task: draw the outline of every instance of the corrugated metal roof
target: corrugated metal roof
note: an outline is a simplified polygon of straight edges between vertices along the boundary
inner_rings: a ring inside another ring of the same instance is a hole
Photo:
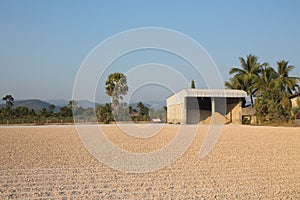
[[[191,97],[225,97],[229,98],[232,97],[243,98],[247,97],[247,93],[244,91],[240,90],[222,89],[183,89],[186,91],[186,95],[184,96]]]
[[[247,97],[247,93],[246,92],[241,90],[221,89],[184,89],[167,98],[167,105],[171,105],[183,103],[184,98],[187,97],[215,97],[234,98],[245,98]]]

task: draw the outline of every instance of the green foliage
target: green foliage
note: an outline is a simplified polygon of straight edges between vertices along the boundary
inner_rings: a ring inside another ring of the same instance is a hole
[[[253,106],[254,105],[253,98],[257,90],[255,87],[255,82],[260,73],[262,68],[269,65],[267,64],[269,63],[264,63],[260,64],[258,61],[258,57],[254,55],[250,54],[246,56],[246,61],[245,59],[241,57],[239,58],[241,66],[241,68],[232,68],[229,73],[231,74],[235,74],[233,78],[229,82],[225,82],[225,86],[231,89],[243,89],[250,96],[251,102],[251,106]]]
[[[236,74],[235,76],[231,78],[229,82],[225,82],[225,86],[230,89],[235,89],[247,91],[247,89],[249,84],[244,80],[244,76],[242,75]]]
[[[191,89],[195,89],[195,83],[193,79],[191,82]]]
[[[2,100],[6,101],[6,105],[7,109],[11,109],[14,104],[13,101],[14,103],[14,99],[12,95],[7,95],[3,97]]]
[[[225,87],[232,89],[240,89],[246,91],[250,97],[252,106],[254,105],[253,98],[256,97],[255,102],[255,107],[257,111],[257,115],[260,122],[280,122],[287,122],[291,117],[291,103],[288,97],[299,88],[298,81],[300,80],[299,77],[290,77],[289,74],[294,67],[295,66],[289,66],[287,61],[282,60],[277,62],[277,71],[266,63],[260,64],[258,61],[258,57],[251,55],[247,55],[247,59],[239,58],[241,63],[241,68],[232,68],[229,74],[235,74],[230,80],[229,82],[225,82]]]
[[[256,103],[255,107],[257,111],[259,119],[262,122],[266,121],[275,122],[287,122],[290,118],[290,106],[291,108],[290,102],[287,96],[286,97],[286,93],[278,89],[268,89],[264,91],[260,97],[256,99]]]
[[[137,112],[137,110],[130,108],[132,110],[131,115],[131,117],[132,121],[136,121],[134,122],[141,121],[150,121],[151,119],[149,115],[149,108],[142,103],[143,102],[138,102],[137,107],[138,111],[138,115],[133,115],[134,113],[136,114]]]
[[[125,75],[121,73],[115,72],[116,73],[109,74],[109,75],[105,83],[106,84],[105,89],[106,90],[106,94],[112,98],[112,102],[113,106],[118,104],[118,103],[121,98],[122,101],[122,96],[127,94],[128,88],[127,83],[127,79]]]
[[[139,115],[144,116],[150,115],[149,114],[149,108],[145,106],[142,102],[139,102],[137,105],[138,110],[139,108]]]
[[[251,118],[249,118],[243,117],[242,120],[242,124],[246,125],[250,125],[251,123]]]
[[[24,106],[19,106],[15,108],[11,107],[7,108],[0,108],[0,124],[5,124],[8,122],[13,124],[24,123],[45,124],[50,123],[73,123],[73,112],[76,116],[79,121],[92,122],[96,122],[97,120],[95,113],[95,108],[86,108],[78,107],[76,102],[74,100],[70,100],[68,105],[60,108],[59,112],[55,112],[55,105],[50,105],[48,109],[44,108],[36,112],[34,110]],[[112,114],[106,118],[106,122],[112,121]],[[110,110],[110,105],[106,105],[105,108],[109,107]]]
[[[278,85],[281,89],[281,90],[285,91],[290,94],[292,94],[299,86],[297,83],[300,79],[299,77],[290,77],[289,74],[295,67],[296,66],[288,65],[288,61],[282,60],[277,62],[277,66],[278,80],[277,78]]]
[[[39,114],[39,116],[43,118],[48,117],[48,113],[46,108],[43,108]]]
[[[55,107],[56,106],[52,104],[49,106],[49,110],[54,111]]]
[[[96,109],[96,113],[98,121],[100,122],[104,122],[106,124],[111,123],[109,122],[113,121],[113,117],[112,113],[111,104],[106,103],[104,106],[100,105],[97,105]]]
[[[106,84],[105,88],[106,92],[107,95],[111,97],[111,105],[112,117],[106,119],[105,122],[108,123],[113,120],[113,118],[117,121],[125,121],[127,120],[131,117],[127,115],[128,110],[127,106],[124,105],[119,103],[120,102],[118,101],[123,99],[123,95],[126,95],[128,90],[127,81],[127,79],[125,75],[121,73],[115,72],[116,73],[109,74],[109,75],[105,83]]]
[[[151,119],[149,115],[140,115],[136,116],[131,116],[132,121],[136,122],[141,121],[151,121]]]
[[[149,116],[153,119],[159,119],[163,122],[166,122],[167,118],[167,112],[166,107],[157,108],[153,107],[149,109]]]
[[[50,113],[49,111],[49,116],[55,116],[54,109],[55,109],[55,105],[51,104],[49,107]]]
[[[72,110],[73,109],[69,106],[63,106],[62,108],[61,106],[59,113],[57,114],[61,117],[71,117],[73,115]]]

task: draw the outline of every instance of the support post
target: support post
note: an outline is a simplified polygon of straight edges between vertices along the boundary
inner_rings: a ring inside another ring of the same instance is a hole
[[[239,115],[239,119],[238,123],[241,124],[242,124],[242,101],[239,101],[239,106],[240,110]]]
[[[187,98],[185,98],[187,97],[183,98],[182,109],[182,121],[181,119],[182,122],[180,123],[185,124],[187,124]]]
[[[215,124],[215,114],[214,116],[215,112],[215,98],[213,97],[211,97],[211,105],[212,109],[211,112],[212,110],[211,118],[211,122],[209,123],[214,124]]]
[[[212,111],[212,116],[215,112],[215,98],[213,97],[211,97],[211,101]]]

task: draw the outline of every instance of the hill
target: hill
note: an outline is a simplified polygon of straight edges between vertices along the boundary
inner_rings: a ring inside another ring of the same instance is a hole
[[[59,107],[67,106],[69,103],[69,101],[68,100],[60,99],[55,99],[51,100],[47,100],[47,102],[56,106]],[[95,103],[92,102],[88,100],[78,100],[80,101],[76,101],[78,107],[87,108],[93,108],[95,107]]]
[[[142,102],[145,106],[149,108],[153,107],[158,108],[156,107],[161,107],[166,106],[166,103],[163,101],[144,101],[146,102]],[[131,106],[135,109],[137,109],[137,106],[138,102],[132,102],[134,103],[130,103],[130,107]]]
[[[24,106],[24,107],[28,107],[30,109],[34,109],[35,111],[39,111],[43,109],[43,108],[47,108],[45,109],[49,110],[49,107],[51,104],[47,102],[41,100],[35,99],[31,99],[27,100],[22,100],[14,101],[14,104],[13,108]],[[0,107],[5,107],[5,104],[1,104]]]
[[[20,100],[14,101],[14,105],[13,108],[19,107],[22,106],[28,107],[30,109],[34,109],[35,111],[39,111],[45,108],[49,111],[49,107],[51,104],[55,105],[55,111],[58,112],[60,108],[61,107],[66,106],[70,103],[69,102],[68,100],[61,99],[57,99],[44,101],[37,99],[30,99],[26,100]],[[77,106],[84,108],[94,108],[96,104],[88,100],[80,100],[78,101],[77,102]],[[148,108],[160,106],[165,106],[165,102],[161,102],[157,101],[158,102],[150,101],[148,102],[143,102]],[[130,103],[131,106],[136,109],[137,107],[137,103]],[[0,108],[5,107],[5,105],[4,100],[2,104],[0,104]]]
[[[70,103],[69,102],[68,100],[60,99],[55,99],[51,100],[47,100],[45,101],[56,106],[63,107],[61,106],[66,106]]]

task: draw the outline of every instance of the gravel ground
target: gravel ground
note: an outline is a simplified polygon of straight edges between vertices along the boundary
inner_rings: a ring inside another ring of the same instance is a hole
[[[259,127],[226,125],[218,142],[211,153],[203,159],[199,159],[199,151],[208,127],[203,125],[198,128],[197,134],[191,146],[180,158],[170,165],[160,170],[141,174],[121,172],[107,167],[90,155],[82,143],[74,126],[12,127],[0,127],[0,199],[151,199],[300,199],[300,128]],[[175,137],[178,126],[165,126],[159,134],[152,137],[141,139],[126,135],[116,126],[103,126],[106,136],[115,144],[125,150],[135,152],[151,152],[162,148]]]

